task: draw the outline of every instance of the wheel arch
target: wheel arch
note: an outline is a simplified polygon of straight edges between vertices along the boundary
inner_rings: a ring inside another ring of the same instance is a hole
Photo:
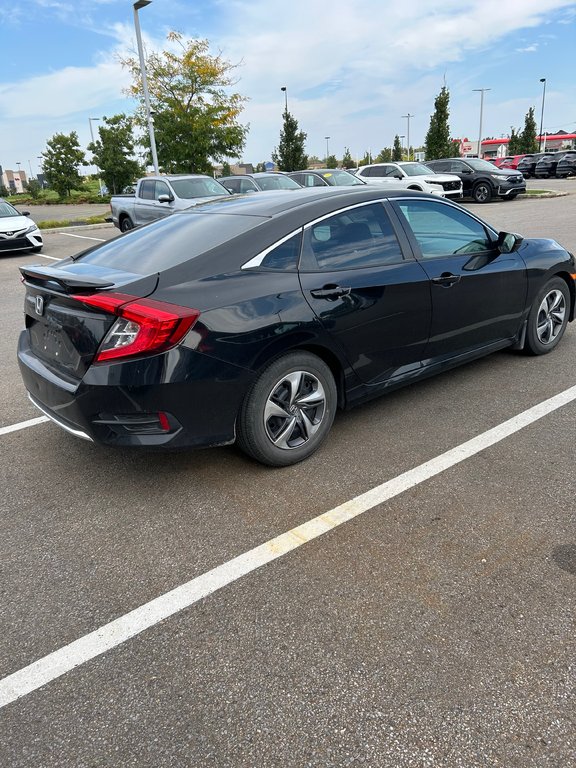
[[[576,281],[567,271],[559,271],[549,277],[558,277],[564,280],[568,288],[570,296],[570,304],[569,321],[576,319]]]

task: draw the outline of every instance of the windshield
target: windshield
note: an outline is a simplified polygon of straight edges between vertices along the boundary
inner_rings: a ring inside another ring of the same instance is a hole
[[[0,201],[0,217],[7,217],[22,216],[13,206],[8,203],[4,201]]]
[[[419,163],[399,163],[401,169],[405,172],[407,176],[412,176],[431,175],[431,169],[424,165]]]
[[[483,171],[488,171],[492,172],[495,170],[495,166],[491,163],[487,161],[480,159],[470,158],[466,158],[466,163],[475,170]]]
[[[179,179],[171,179],[170,182],[177,196],[182,199],[189,199],[222,195],[229,195],[228,190],[224,187],[220,183],[209,177],[197,177],[199,178]]]
[[[270,190],[285,189],[301,189],[300,185],[292,179],[288,177],[280,175],[277,176],[271,175],[267,177],[263,176],[255,178],[258,185],[261,189],[266,191]]]
[[[336,170],[333,170],[327,171],[321,173],[322,178],[331,186],[352,186],[366,184],[362,180],[346,171]]]

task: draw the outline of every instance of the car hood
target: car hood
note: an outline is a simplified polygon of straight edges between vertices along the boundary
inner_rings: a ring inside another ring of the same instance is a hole
[[[440,173],[433,173],[429,174],[416,177],[408,177],[411,178],[418,178],[423,180],[429,183],[450,182],[460,182],[460,177],[456,175],[452,174]]]
[[[504,178],[523,176],[522,175],[521,171],[512,169],[502,168],[496,168],[492,171],[492,175],[498,175]]]
[[[0,232],[4,233],[18,231],[26,229],[35,223],[28,217],[20,215],[22,216],[12,216],[0,218]]]

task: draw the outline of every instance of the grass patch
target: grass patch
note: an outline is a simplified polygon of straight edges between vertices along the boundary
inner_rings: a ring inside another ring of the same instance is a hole
[[[45,229],[60,228],[75,226],[96,224],[107,223],[107,216],[94,216],[78,220],[51,220],[39,222],[36,224],[41,230]]]
[[[553,193],[553,190],[527,189],[525,194],[531,196],[549,195],[549,194]]]

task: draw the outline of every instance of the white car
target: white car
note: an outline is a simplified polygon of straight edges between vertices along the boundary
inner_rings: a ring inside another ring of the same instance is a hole
[[[441,174],[435,173],[425,165],[417,162],[391,162],[389,163],[379,163],[362,166],[356,171],[356,175],[369,183],[381,183],[403,188],[421,191],[454,199],[462,198],[462,181],[458,176],[450,174]]]
[[[37,226],[29,217],[29,212],[19,212],[9,203],[0,198],[0,253],[15,251],[26,251],[39,252],[43,246],[43,239]]]

